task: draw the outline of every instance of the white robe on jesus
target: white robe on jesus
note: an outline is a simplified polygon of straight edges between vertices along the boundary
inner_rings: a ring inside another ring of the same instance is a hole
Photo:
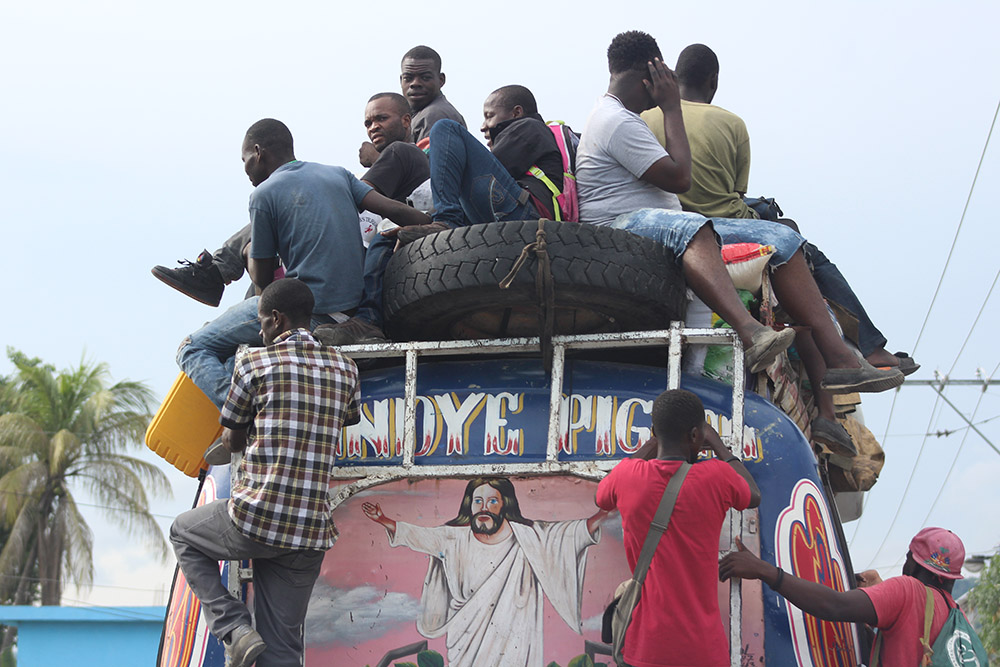
[[[587,548],[600,540],[599,528],[592,537],[584,520],[555,522],[535,521],[533,527],[511,522],[512,537],[498,544],[490,545],[479,542],[469,527],[421,527],[397,521],[395,534],[390,539],[390,546],[405,546],[431,556],[421,598],[422,613],[416,628],[424,637],[435,638],[445,635],[449,667],[540,667],[543,663],[543,592],[564,621],[576,632],[581,632],[581,604]]]

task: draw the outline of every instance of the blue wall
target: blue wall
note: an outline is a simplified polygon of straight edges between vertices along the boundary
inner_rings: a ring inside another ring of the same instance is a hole
[[[155,664],[165,612],[165,607],[114,607],[0,606],[0,624],[18,626],[18,667],[130,667]]]

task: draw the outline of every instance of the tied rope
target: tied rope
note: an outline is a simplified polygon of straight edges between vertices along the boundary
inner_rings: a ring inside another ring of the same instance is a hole
[[[507,276],[499,282],[500,289],[508,289],[522,267],[533,253],[538,263],[535,279],[536,296],[538,300],[539,330],[540,347],[545,371],[550,373],[553,353],[551,339],[554,333],[554,317],[555,313],[554,294],[554,283],[551,271],[551,261],[548,253],[544,227],[545,219],[539,219],[534,242],[528,244],[524,247]]]

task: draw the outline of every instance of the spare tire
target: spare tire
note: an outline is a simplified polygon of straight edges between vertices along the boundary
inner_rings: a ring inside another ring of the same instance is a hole
[[[500,290],[499,283],[509,272],[526,245],[535,242],[538,220],[478,224],[422,237],[395,252],[384,274],[383,301],[385,330],[394,340],[444,340],[539,335],[538,303],[535,282],[538,263],[533,254],[521,268],[508,289]],[[686,284],[672,253],[658,243],[621,230],[586,224],[544,221],[544,232],[554,285],[555,334],[579,334],[664,328],[673,319],[683,319]]]

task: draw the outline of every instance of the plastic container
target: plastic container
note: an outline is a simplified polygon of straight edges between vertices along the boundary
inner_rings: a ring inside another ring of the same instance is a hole
[[[148,447],[183,473],[191,477],[197,477],[200,470],[209,468],[203,457],[205,449],[221,435],[220,412],[207,396],[184,373],[180,373],[147,429],[145,440]]]

